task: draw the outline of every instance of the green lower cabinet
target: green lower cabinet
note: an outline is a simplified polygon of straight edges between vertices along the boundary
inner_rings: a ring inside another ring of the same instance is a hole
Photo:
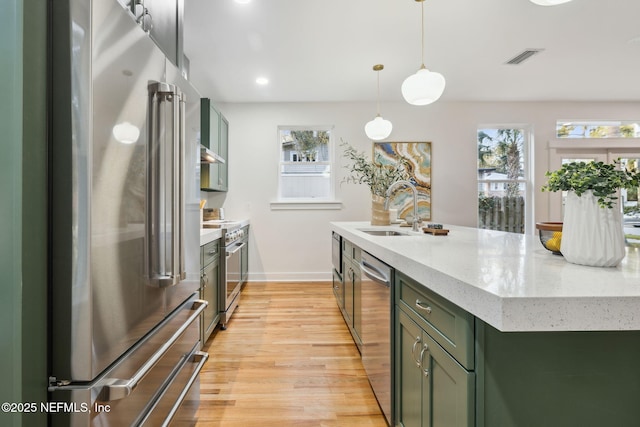
[[[475,374],[465,369],[403,311],[398,309],[397,329],[396,364],[397,391],[396,396],[396,411],[399,425],[406,427],[469,427],[475,425]]]
[[[361,303],[361,275],[359,267],[355,260],[343,260],[344,282],[343,281],[344,290],[344,316],[357,347],[361,349],[361,333],[362,327],[361,314],[362,310]]]
[[[362,334],[362,320],[361,316],[362,310],[362,285],[361,272],[358,264],[354,259],[353,264],[353,277],[352,281],[353,291],[353,302],[354,306],[353,313],[353,322],[354,338],[359,348],[362,344],[361,338]]]
[[[361,250],[345,239],[343,239],[342,262],[342,271],[343,273],[340,294],[336,294],[345,320],[349,328],[351,334],[359,350],[361,350],[362,343],[361,339],[362,325],[361,315],[362,311],[361,300],[361,273],[359,264],[361,259]],[[336,291],[334,285],[334,292]]]
[[[219,241],[217,240],[201,247],[201,278],[200,297],[208,302],[208,305],[203,312],[201,320],[201,342],[204,345],[211,335],[213,331],[220,321],[220,296],[221,292],[220,285],[220,276]]]
[[[529,427],[606,427],[640,427],[640,331],[550,332],[503,333],[477,320],[476,333],[478,352],[478,427],[508,426]]]

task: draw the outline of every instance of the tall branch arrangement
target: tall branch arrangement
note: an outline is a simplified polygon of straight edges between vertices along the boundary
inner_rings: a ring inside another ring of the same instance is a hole
[[[400,158],[395,165],[387,165],[368,159],[364,152],[360,152],[343,140],[340,145],[343,149],[344,158],[345,156],[351,163],[345,166],[349,171],[349,175],[343,179],[343,182],[362,184],[366,184],[370,189],[372,194],[384,197],[387,190],[393,183],[399,180],[408,180],[410,176],[408,172],[408,161],[404,158]]]

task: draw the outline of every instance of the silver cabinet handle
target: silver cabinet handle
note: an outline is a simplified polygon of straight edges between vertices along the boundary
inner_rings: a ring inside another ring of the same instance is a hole
[[[194,321],[199,318],[200,313],[207,307],[208,302],[204,300],[196,300],[185,303],[185,305],[192,304],[191,309],[195,311],[176,332],[149,358],[131,378],[127,379],[107,379],[108,384],[103,387],[101,393],[101,400],[108,401],[118,400],[129,396],[138,384],[141,379],[149,372]],[[171,318],[175,317],[178,313],[177,311]]]
[[[420,361],[423,373],[424,376],[427,377],[429,376],[429,370],[428,368],[424,368],[424,363],[423,363],[425,351],[426,353],[428,350],[428,345],[425,343],[420,353]]]
[[[423,302],[418,299],[416,299],[416,303],[415,304],[417,308],[424,311],[428,314],[432,314],[432,310],[431,306],[427,305]]]
[[[418,336],[415,341],[412,347],[412,356],[415,362],[416,362],[416,366],[419,368],[421,368],[421,358],[419,361],[415,356],[415,351],[417,346],[421,341],[421,340],[420,336]]]

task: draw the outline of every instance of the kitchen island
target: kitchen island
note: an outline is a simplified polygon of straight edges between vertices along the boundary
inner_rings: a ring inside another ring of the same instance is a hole
[[[637,369],[640,353],[640,253],[632,247],[621,265],[615,268],[599,268],[573,265],[543,248],[537,237],[448,225],[449,236],[436,236],[414,232],[397,226],[373,227],[367,222],[334,222],[330,228],[349,242],[392,266],[396,270],[394,288],[394,363],[395,421],[398,425],[497,426],[640,426],[640,373]],[[405,235],[376,237],[365,230],[394,230]]]

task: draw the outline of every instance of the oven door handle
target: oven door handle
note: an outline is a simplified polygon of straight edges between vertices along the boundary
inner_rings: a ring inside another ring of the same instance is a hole
[[[232,250],[227,250],[226,252],[226,256],[228,257],[234,254],[244,247],[247,244],[244,242],[240,243],[236,243],[236,245],[234,249]]]

